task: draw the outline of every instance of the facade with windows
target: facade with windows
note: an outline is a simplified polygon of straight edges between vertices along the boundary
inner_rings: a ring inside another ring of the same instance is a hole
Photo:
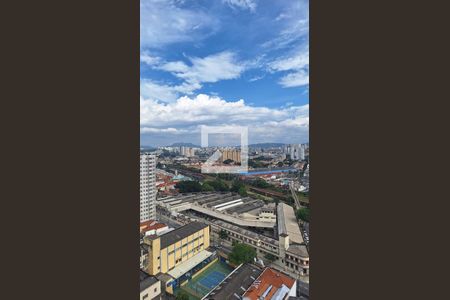
[[[154,235],[144,237],[144,241],[148,246],[148,271],[152,276],[160,273],[168,273],[184,262],[208,248],[210,244],[209,230],[209,226],[203,223],[197,222],[193,222],[159,236]]]
[[[244,243],[253,247],[256,251],[257,257],[263,259],[267,258],[269,255],[275,257],[275,267],[282,271],[288,271],[299,276],[305,276],[309,275],[309,255],[305,245],[293,243],[289,238],[290,236],[284,233],[281,233],[278,240],[254,232],[219,220],[211,221],[211,229],[215,239],[220,239],[219,236],[221,231],[225,231],[226,237],[221,241],[225,241],[230,244],[236,243]]]
[[[144,222],[156,218],[156,196],[157,192],[156,185],[156,155],[147,153],[141,153],[140,156],[140,222]]]
[[[141,270],[140,273],[140,300],[152,300],[161,299],[161,283],[156,277],[152,276],[145,272]]]

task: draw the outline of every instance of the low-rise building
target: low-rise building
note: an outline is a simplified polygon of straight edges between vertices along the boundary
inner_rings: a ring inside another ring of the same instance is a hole
[[[309,275],[309,255],[301,233],[292,207],[281,202],[277,208],[277,224],[278,239],[269,237],[241,227],[219,220],[211,221],[211,227],[214,238],[219,239],[221,230],[225,232],[228,237],[224,239],[230,244],[234,242],[238,242],[247,244],[253,247],[256,251],[257,257],[263,259],[268,257],[275,257],[273,263],[273,267],[288,272],[297,276],[305,276]]]
[[[148,262],[147,269],[149,274],[154,275],[162,281],[164,290],[169,293],[173,293],[173,289],[179,286],[186,281],[209,265],[217,259],[216,253],[207,250],[210,244],[210,229],[209,225],[198,222],[192,222],[187,224],[159,236],[153,235],[144,237],[144,242],[148,247]]]
[[[150,300],[161,299],[161,282],[154,276],[152,276],[145,272],[141,270],[140,273],[140,300]]]
[[[206,295],[202,300],[242,299],[251,300],[257,300],[261,299],[270,300],[284,300],[290,297],[296,297],[297,288],[295,279],[271,268],[264,268],[251,264],[243,264],[238,267],[231,273],[217,286]]]

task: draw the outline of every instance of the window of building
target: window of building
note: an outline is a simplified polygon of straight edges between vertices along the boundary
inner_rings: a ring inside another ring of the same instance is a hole
[[[142,298],[143,300],[148,298],[148,294],[145,294]]]

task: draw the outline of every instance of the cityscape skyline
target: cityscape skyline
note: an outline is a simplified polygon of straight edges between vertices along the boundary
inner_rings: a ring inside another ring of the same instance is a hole
[[[163,146],[178,142],[200,143],[200,125],[224,125],[248,126],[249,143],[273,142],[286,143],[309,143],[309,1],[282,1],[274,3],[266,1],[209,1],[141,0],[140,108],[140,145]]]

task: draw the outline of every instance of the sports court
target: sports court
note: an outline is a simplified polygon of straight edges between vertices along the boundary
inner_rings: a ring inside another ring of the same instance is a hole
[[[190,299],[200,299],[221,282],[233,269],[225,263],[220,261],[217,261],[210,266],[199,274],[193,279],[192,279],[185,285],[181,288],[190,294]]]

